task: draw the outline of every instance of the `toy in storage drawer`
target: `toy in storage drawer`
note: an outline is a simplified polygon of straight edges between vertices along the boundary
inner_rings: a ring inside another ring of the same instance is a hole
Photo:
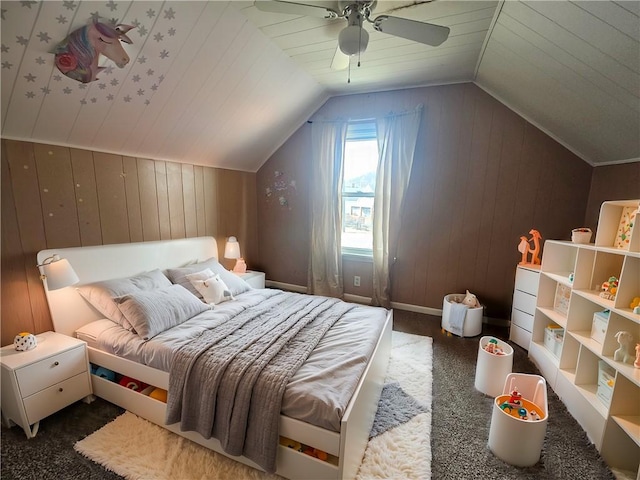
[[[615,369],[602,360],[599,360],[598,365],[598,382],[596,396],[605,406],[609,407],[615,382]]]
[[[608,310],[604,310],[599,312],[595,312],[593,316],[591,332],[590,337],[595,341],[601,344],[603,344],[608,323],[609,319],[610,311]]]

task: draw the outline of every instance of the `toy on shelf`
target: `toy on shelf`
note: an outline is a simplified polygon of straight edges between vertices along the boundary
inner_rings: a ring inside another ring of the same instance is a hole
[[[637,343],[635,349],[636,354],[636,358],[634,362],[634,367],[636,368],[640,368],[640,343]]]
[[[618,331],[614,337],[619,342],[619,347],[614,353],[614,360],[630,364],[634,363],[634,356],[632,352],[634,340],[632,334],[627,331]]]
[[[602,291],[599,295],[601,297],[610,300],[615,300],[619,281],[618,277],[612,276],[607,280],[603,283],[601,287]]]
[[[496,340],[497,339],[491,338],[483,349],[489,353],[500,356],[505,354],[504,350],[498,345],[498,341]]]
[[[631,302],[630,304],[630,308],[631,308],[634,314],[640,314],[640,297],[634,297]]]
[[[533,236],[529,239],[525,236],[520,236],[520,242],[518,246],[518,250],[522,255],[519,265],[540,265],[541,263],[539,255],[540,253],[540,241],[542,237],[538,231],[533,229],[528,233]],[[531,260],[528,261],[529,254],[531,254]],[[533,242],[533,247],[530,246],[530,242]]]

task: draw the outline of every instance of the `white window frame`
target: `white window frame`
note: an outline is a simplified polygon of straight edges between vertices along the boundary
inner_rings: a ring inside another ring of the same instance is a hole
[[[362,120],[349,122],[349,126],[347,130],[346,142],[367,141],[375,140],[377,143],[377,128],[375,120]],[[343,172],[343,185],[341,195],[342,222],[341,233],[344,231],[344,225],[346,209],[346,199],[351,198],[375,198],[375,192],[344,192],[344,174]],[[342,256],[354,256],[360,258],[365,257],[371,259],[373,258],[373,252],[372,248],[366,248],[346,247],[343,245],[341,249]],[[352,125],[365,125],[365,129],[351,129]],[[373,212],[373,207],[370,208]]]

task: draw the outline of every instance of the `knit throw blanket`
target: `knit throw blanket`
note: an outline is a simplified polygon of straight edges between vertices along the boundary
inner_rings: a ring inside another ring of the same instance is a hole
[[[216,437],[227,454],[248,457],[268,472],[275,472],[279,434],[278,430],[282,399],[288,381],[306,359],[329,328],[353,306],[337,299],[291,293],[279,292],[253,308],[245,310],[218,327],[207,331],[188,345],[180,348],[174,356],[170,373],[167,413],[167,424],[180,422],[182,431],[196,431],[206,438]]]

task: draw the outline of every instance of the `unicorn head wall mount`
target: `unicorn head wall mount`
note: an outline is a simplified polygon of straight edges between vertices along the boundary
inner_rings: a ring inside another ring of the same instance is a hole
[[[130,44],[134,42],[125,34],[135,27],[128,25],[112,25],[95,19],[86,25],[73,31],[61,42],[54,49],[56,67],[66,76],[83,83],[88,83],[96,80],[98,73],[106,67],[98,67],[99,58],[101,54],[114,61],[118,67],[122,68],[128,64],[130,60],[120,41]]]

